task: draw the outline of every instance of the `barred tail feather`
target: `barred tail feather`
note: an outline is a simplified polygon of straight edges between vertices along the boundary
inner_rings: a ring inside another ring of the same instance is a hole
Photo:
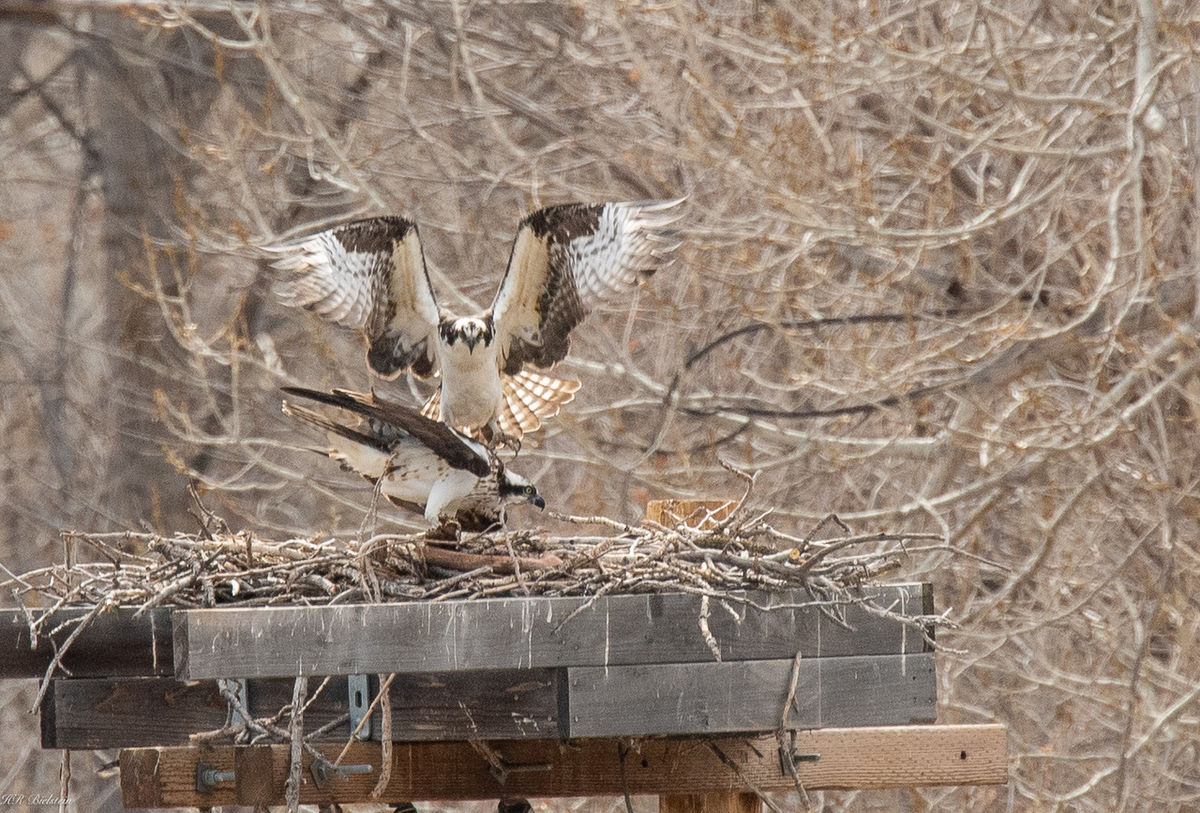
[[[498,418],[499,428],[506,434],[516,437],[536,431],[541,426],[541,421],[557,414],[563,404],[570,402],[580,387],[580,382],[571,380],[559,379],[524,369],[514,375],[502,376],[503,401]]]
[[[441,390],[440,385],[427,400],[420,410],[421,415],[432,420],[439,420]]]

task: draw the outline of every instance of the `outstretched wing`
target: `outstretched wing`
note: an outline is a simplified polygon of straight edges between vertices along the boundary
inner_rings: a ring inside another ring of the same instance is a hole
[[[491,457],[482,445],[465,437],[446,424],[429,419],[410,407],[380,399],[375,396],[337,389],[327,392],[296,387],[286,386],[281,388],[287,394],[339,407],[368,419],[371,427],[371,435],[376,438],[387,438],[399,431],[411,437],[444,461],[451,467],[468,471],[479,477],[487,477],[491,469]]]
[[[629,291],[640,279],[652,275],[667,253],[679,245],[669,227],[680,217],[679,199],[667,201],[614,202],[599,204],[567,204],[540,209],[521,220],[506,272],[492,305],[492,314],[499,338],[502,370],[513,375],[527,362],[545,368],[566,357],[570,332],[595,306]]]
[[[291,243],[267,248],[267,252],[278,257],[271,265],[278,271],[274,289],[283,304],[311,309],[324,319],[364,332],[369,344],[367,365],[383,378],[394,378],[410,366],[416,374],[426,376],[433,372],[433,356],[427,340],[439,322],[439,312],[426,269],[417,226],[402,217],[388,216],[351,221]]]

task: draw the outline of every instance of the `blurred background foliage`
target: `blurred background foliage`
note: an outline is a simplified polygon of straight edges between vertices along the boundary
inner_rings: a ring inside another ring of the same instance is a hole
[[[272,536],[357,533],[418,518],[387,510],[368,519],[369,489],[304,448],[320,441],[279,415],[279,385],[370,387],[412,403],[429,390],[422,382],[370,380],[359,337],[274,303],[256,246],[351,217],[392,211],[418,220],[438,295],[451,307],[487,302],[497,285],[519,217],[547,203],[688,196],[683,248],[632,302],[585,321],[557,373],[584,381],[579,397],[522,448],[518,464],[559,512],[638,520],[648,498],[737,496],[742,485],[720,462],[761,473],[752,498],[780,529],[805,533],[832,511],[858,531],[898,529],[942,532],[949,548],[914,549],[901,577],[928,580],[959,629],[940,638],[940,721],[1007,723],[1013,759],[1008,787],[812,795],[813,805],[864,810],[1184,810],[1200,805],[1200,431],[1197,189],[1200,25],[1189,3],[965,2],[323,2],[298,3],[0,4],[0,562],[15,572],[62,557],[59,528],[195,530],[188,482],[231,524]],[[29,687],[1,687],[0,720],[8,762],[0,792],[53,793],[59,757],[39,750]],[[108,755],[75,756],[73,810],[118,809],[115,782],[90,778]],[[516,510],[515,524],[556,529],[547,518]]]

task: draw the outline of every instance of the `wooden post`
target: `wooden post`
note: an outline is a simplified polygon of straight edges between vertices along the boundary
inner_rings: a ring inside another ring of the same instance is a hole
[[[760,813],[762,809],[762,800],[757,794],[750,792],[732,792],[726,793],[692,794],[676,794],[659,796],[659,813]]]
[[[647,503],[645,518],[647,522],[652,522],[668,527],[672,527],[681,523],[694,528],[707,530],[715,528],[716,523],[726,518],[731,514],[736,502],[731,500],[652,500]]]
[[[700,529],[714,528],[716,523],[728,517],[736,503],[728,500],[652,500],[647,504],[645,520],[669,527],[682,523]],[[659,796],[659,813],[762,813],[762,800],[756,793],[736,792],[715,792],[700,794],[664,794]]]

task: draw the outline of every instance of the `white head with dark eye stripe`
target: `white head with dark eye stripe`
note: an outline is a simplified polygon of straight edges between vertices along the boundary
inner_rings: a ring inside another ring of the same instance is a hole
[[[492,326],[489,321],[478,317],[463,317],[455,319],[443,321],[439,327],[441,338],[451,347],[461,341],[467,346],[469,352],[473,352],[477,345],[481,344],[485,347],[490,346],[494,335]]]
[[[538,493],[536,487],[528,480],[522,476],[513,472],[505,470],[501,475],[499,486],[501,500],[506,503],[515,503],[526,502],[534,505],[541,509],[545,510],[545,501]]]

